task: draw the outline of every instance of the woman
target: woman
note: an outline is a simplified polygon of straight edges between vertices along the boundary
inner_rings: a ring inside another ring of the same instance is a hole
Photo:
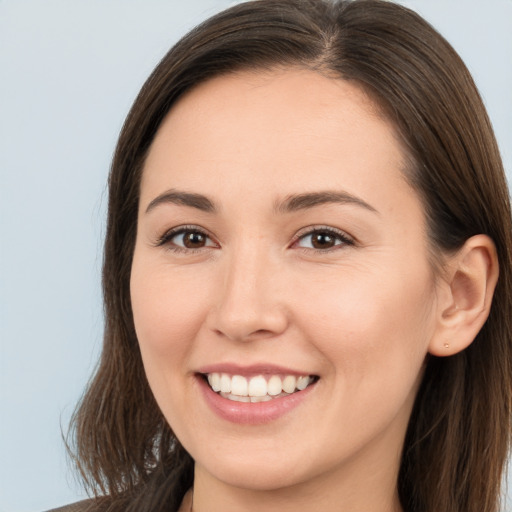
[[[510,208],[502,165],[487,115],[468,71],[449,44],[415,13],[382,0],[339,1],[260,0],[237,5],[196,28],[167,54],[143,87],[124,125],[112,165],[104,270],[106,330],[100,366],[74,418],[75,460],[87,485],[100,497],[76,506],[78,510],[141,511],[319,510],[433,512],[498,512],[501,478],[509,444],[511,407],[510,302]]]

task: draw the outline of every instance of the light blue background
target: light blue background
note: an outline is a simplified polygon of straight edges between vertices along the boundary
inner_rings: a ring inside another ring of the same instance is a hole
[[[142,83],[172,43],[199,21],[234,2],[221,0],[0,0],[0,512],[36,512],[84,497],[67,468],[61,433],[95,363],[101,343],[102,311],[99,285],[105,208],[105,182],[114,145],[125,115]],[[402,2],[419,11],[449,39],[465,60],[479,85],[493,122],[509,175],[512,171],[512,0],[412,0]]]

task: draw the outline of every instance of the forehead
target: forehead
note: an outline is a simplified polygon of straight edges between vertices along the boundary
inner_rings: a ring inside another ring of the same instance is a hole
[[[366,121],[381,128],[381,134],[394,135],[394,131],[382,114],[380,108],[358,84],[335,78],[329,78],[317,72],[298,68],[279,68],[272,70],[250,70],[222,75],[201,83],[185,93],[170,110],[156,134],[156,143],[163,132],[176,136],[179,129],[188,130],[186,136],[203,135],[205,131],[222,136],[222,131],[227,131],[234,126],[246,129],[238,134],[242,137],[253,136],[256,143],[257,128],[268,128],[268,121],[274,128],[266,133],[271,139],[280,127],[285,127],[288,135],[298,135],[301,128],[306,129],[308,138],[314,138],[319,131],[312,130],[314,122],[323,124],[327,122],[347,125],[356,119],[360,126]]]
[[[271,183],[281,195],[300,192],[304,189],[340,187],[344,189],[365,189],[367,195],[377,194],[386,180],[389,186],[403,181],[404,153],[392,125],[384,119],[370,98],[356,85],[343,80],[328,78],[316,72],[298,69],[288,69],[262,72],[252,71],[221,76],[202,83],[182,97],[167,115],[156,135],[146,161],[142,183],[142,195],[157,195],[166,187],[190,188],[200,192],[221,194],[227,182],[233,190],[238,182],[240,196],[268,189]]]

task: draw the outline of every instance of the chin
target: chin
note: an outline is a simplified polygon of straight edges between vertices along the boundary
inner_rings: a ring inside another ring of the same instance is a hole
[[[234,465],[227,462],[217,463],[210,472],[214,478],[230,486],[255,491],[275,491],[301,483],[304,479],[303,475],[298,474],[296,468],[290,467],[277,466],[274,464],[251,464],[249,461],[242,465],[238,464]]]

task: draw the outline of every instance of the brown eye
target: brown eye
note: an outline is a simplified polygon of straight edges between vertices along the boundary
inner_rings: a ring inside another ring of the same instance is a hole
[[[299,237],[295,245],[302,248],[307,248],[317,250],[323,250],[327,251],[336,247],[342,248],[341,247],[354,244],[353,240],[343,233],[333,229],[321,228],[313,229],[307,233]]]
[[[194,249],[201,248],[205,246],[207,241],[207,237],[203,234],[199,232],[187,232],[182,235],[182,242],[183,246],[190,249]]]
[[[185,228],[178,228],[164,235],[159,241],[158,245],[162,246],[166,246],[170,249],[178,251],[197,250],[212,247],[216,247],[216,245],[207,234],[197,229],[183,227]]]
[[[335,237],[328,233],[323,233],[319,232],[311,235],[311,245],[316,249],[327,249],[332,247],[336,245],[336,241]]]

